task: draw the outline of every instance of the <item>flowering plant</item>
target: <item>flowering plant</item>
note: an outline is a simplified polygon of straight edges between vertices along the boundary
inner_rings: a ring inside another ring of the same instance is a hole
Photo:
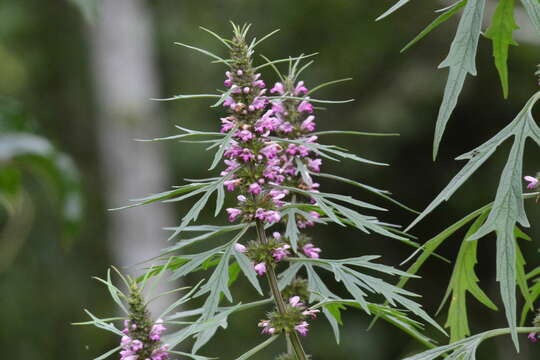
[[[181,43],[177,44],[204,54],[226,67],[224,89],[218,94],[177,95],[163,100],[217,99],[213,107],[222,107],[223,115],[212,133],[179,127],[181,134],[153,140],[177,140],[181,142],[206,144],[215,154],[209,170],[221,169],[216,176],[202,179],[186,179],[187,183],[164,192],[138,199],[125,208],[160,201],[180,201],[197,199],[169,237],[176,242],[162,251],[159,264],[151,267],[144,278],[166,274],[171,279],[182,278],[193,272],[212,270],[211,276],[185,296],[205,299],[200,308],[159,316],[155,322],[150,320],[139,294],[136,281],[127,282],[126,286],[131,289],[129,314],[119,347],[105,356],[121,350],[122,360],[165,359],[178,352],[172,349],[190,337],[195,339],[189,357],[205,360],[198,352],[217,334],[218,328],[227,328],[229,316],[251,308],[261,308],[258,324],[263,340],[236,358],[249,359],[279,339],[284,339],[284,351],[277,359],[309,359],[301,339],[309,334],[311,322],[322,316],[329,322],[338,343],[340,339],[341,311],[348,307],[358,308],[376,319],[383,319],[399,328],[429,349],[407,360],[429,360],[444,356],[450,359],[474,359],[477,347],[486,339],[510,333],[517,347],[517,333],[528,333],[531,340],[537,340],[538,318],[532,327],[517,326],[515,288],[519,287],[526,301],[522,314],[522,326],[540,292],[538,285],[529,286],[528,281],[538,276],[538,268],[527,274],[517,239],[529,239],[517,225],[529,226],[523,203],[524,199],[538,197],[538,193],[522,193],[522,163],[525,141],[529,136],[540,145],[540,130],[532,116],[532,108],[540,97],[540,93],[535,94],[512,122],[486,143],[458,158],[469,161],[447,186],[404,232],[370,214],[385,208],[345,195],[325,192],[317,180],[326,178],[355,186],[409,210],[406,206],[389,197],[387,192],[341,176],[323,172],[326,161],[354,161],[369,165],[387,165],[363,158],[335,145],[326,145],[322,139],[329,134],[345,134],[357,136],[380,135],[354,131],[316,131],[320,105],[348,102],[323,100],[312,96],[323,87],[350,79],[331,81],[311,88],[300,77],[312,62],[307,54],[272,61],[262,55],[263,63],[256,65],[256,46],[274,33],[257,40],[248,38],[249,26],[233,26],[233,39],[226,39],[203,27],[227,49],[229,56],[225,58],[203,49]],[[514,142],[494,202],[480,208],[420,246],[406,232],[452,195],[494,152],[501,143],[513,136]],[[417,295],[403,288],[447,238],[474,220],[462,242],[445,298],[451,298],[446,326],[450,331],[450,344],[437,347],[432,339],[425,335],[422,321],[447,334],[412,298]],[[316,225],[347,227],[397,240],[416,248],[418,257],[406,272],[377,262],[378,255],[331,259],[325,257],[324,240],[317,237]],[[475,272],[477,240],[493,231],[497,234],[497,275],[509,328],[485,331],[470,337],[466,298],[467,291],[488,308],[497,308],[479,286]],[[241,273],[262,298],[246,303],[237,302],[230,289]],[[201,225],[195,223],[214,194],[216,198],[214,210],[216,221],[226,217],[229,223],[225,225]],[[436,133],[434,156],[453,105],[443,102],[443,117]],[[161,339],[161,333],[167,323],[186,325]],[[539,178],[526,175],[527,189],[537,189]],[[396,285],[377,277],[373,273],[400,277]],[[327,284],[320,272],[331,272],[336,282]],[[107,323],[92,316],[94,325],[110,329]],[[466,14],[476,8],[462,1]],[[266,70],[274,70],[276,80],[271,82]],[[187,251],[193,244],[205,250],[199,252]],[[450,77],[457,75],[452,62]],[[343,285],[341,291],[335,290],[336,284]],[[119,290],[112,290],[113,299]],[[174,306],[185,302],[183,297]]]

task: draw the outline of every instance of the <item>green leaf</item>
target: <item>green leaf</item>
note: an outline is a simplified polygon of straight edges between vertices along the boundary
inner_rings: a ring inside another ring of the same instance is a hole
[[[532,108],[540,97],[539,91],[529,101],[513,121],[492,138],[472,151],[462,155],[456,159],[468,159],[467,163],[450,182],[446,187],[408,228],[409,229],[441,203],[446,200],[493,154],[497,147],[510,137],[514,137],[514,142],[506,164],[501,175],[497,193],[487,220],[469,240],[476,240],[494,231],[497,235],[497,280],[500,284],[500,291],[503,302],[508,323],[512,331],[512,337],[517,349],[518,345],[516,329],[516,297],[515,290],[517,277],[516,272],[516,251],[514,235],[514,227],[518,223],[525,227],[530,227],[524,208],[522,190],[522,166],[525,142],[529,136],[540,146],[540,129],[532,116]]]
[[[487,307],[493,310],[497,310],[497,308],[478,285],[479,280],[474,269],[477,262],[477,240],[468,241],[469,237],[477,231],[484,222],[488,214],[489,210],[482,213],[471,226],[465,236],[460,248],[449,284],[441,306],[450,298],[451,299],[447,319],[445,326],[450,328],[450,342],[455,342],[469,336],[470,332],[467,313],[467,304],[466,300],[467,292],[471,293],[475,298]]]
[[[424,29],[412,40],[403,47],[399,52],[404,52],[426,36],[433,30],[441,24],[452,17],[456,13],[466,4],[467,0],[461,0],[453,6],[448,9],[442,14],[440,15],[431,23]]]
[[[535,28],[539,36],[540,34],[540,2],[537,0],[521,0],[522,3],[526,10],[531,22]]]
[[[475,59],[485,5],[485,0],[467,1],[454,39],[451,45],[449,53],[447,57],[439,66],[439,68],[449,67],[449,73],[447,82],[445,88],[442,102],[440,107],[436,125],[433,150],[433,159],[436,159],[440,143],[447,123],[457,103],[458,97],[462,89],[467,74],[476,75]]]
[[[266,340],[260,344],[251,349],[247,352],[240,356],[240,357],[236,358],[236,360],[246,360],[250,358],[257,353],[268,346],[280,337],[279,335],[275,335],[270,337]]]
[[[264,295],[258,279],[256,275],[250,260],[243,254],[237,251],[234,251],[234,256],[240,268],[248,280],[261,296]]]
[[[517,42],[514,41],[512,37],[513,31],[519,28],[515,22],[514,17],[514,8],[515,0],[499,0],[498,5],[493,15],[492,22],[485,34],[486,37],[492,40],[493,48],[493,55],[495,60],[495,64],[499,74],[503,91],[504,98],[508,97],[509,88],[508,81],[508,73],[507,64],[509,48],[510,45],[517,45]]]

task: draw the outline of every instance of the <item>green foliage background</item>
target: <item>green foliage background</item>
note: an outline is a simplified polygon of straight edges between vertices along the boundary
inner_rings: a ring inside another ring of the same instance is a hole
[[[325,97],[332,99],[355,97],[356,103],[332,106],[319,116],[319,128],[402,133],[400,138],[338,138],[346,147],[368,158],[393,164],[387,168],[372,168],[349,163],[325,165],[325,172],[339,171],[341,175],[391,190],[397,198],[416,209],[423,209],[463,165],[451,159],[480,145],[510,122],[537,88],[534,72],[540,46],[523,43],[510,47],[509,67],[510,95],[503,101],[491,41],[481,36],[477,58],[478,77],[468,80],[442,142],[437,162],[433,164],[431,150],[434,127],[447,73],[434,70],[446,55],[458,22],[452,18],[402,55],[399,50],[435,17],[433,4],[418,1],[379,23],[373,20],[393,3],[389,1],[286,1],[208,0],[190,1],[160,0],[147,2],[155,21],[155,46],[163,89],[156,96],[213,91],[223,80],[221,65],[208,65],[204,57],[172,44],[176,40],[215,50],[220,46],[197,27],[201,25],[223,34],[230,33],[229,20],[252,23],[258,36],[280,27],[281,32],[261,46],[261,52],[273,58],[304,53],[321,52],[305,80],[307,85],[350,76],[355,80],[324,90]],[[103,184],[97,163],[95,128],[97,114],[92,89],[87,23],[70,1],[0,1],[0,96],[20,101],[39,129],[63,151],[72,156],[81,172],[85,210],[79,236],[70,247],[58,241],[63,229],[50,212],[50,195],[34,181],[27,184],[36,199],[38,217],[30,237],[12,267],[0,275],[0,345],[2,357],[26,359],[89,359],[110,348],[114,339],[91,328],[75,328],[68,324],[83,318],[82,308],[92,308],[97,315],[114,312],[113,304],[101,286],[89,277],[103,274],[110,263],[106,249],[105,231],[109,214],[100,195]],[[328,325],[316,321],[305,345],[321,358],[346,359],[394,360],[420,347],[381,321],[367,333],[368,318],[349,309],[344,319],[343,345],[336,347]],[[423,242],[473,210],[492,200],[509,145],[505,144],[454,197],[412,230]],[[381,253],[386,264],[398,264],[410,254],[408,246],[349,230],[319,227],[317,236],[328,257]],[[162,106],[172,135],[174,124],[212,131],[218,127],[219,109],[208,109],[209,102],[201,101],[167,103]],[[424,294],[425,308],[434,314],[445,292],[453,267],[432,258],[419,273],[425,278],[408,282],[413,291]],[[256,323],[258,309],[233,317],[229,331],[207,347],[220,350],[222,360],[238,355],[236,344],[252,345],[260,341]],[[174,171],[176,185],[185,177],[204,177],[211,158],[202,148],[192,149],[186,144],[170,144],[167,162]],[[479,266],[475,267],[481,286],[501,310],[495,275],[494,235],[478,241]],[[472,300],[469,305],[473,333],[505,325],[504,314],[485,309]],[[509,338],[500,338],[480,350],[480,359],[496,359],[501,349],[512,346]],[[540,231],[532,229],[532,242],[522,242],[526,258],[537,263]],[[455,260],[465,231],[446,243],[439,253]],[[396,207],[384,220],[405,225],[412,221],[412,215]],[[531,174],[539,170],[537,147],[525,156],[524,173]],[[365,198],[356,188],[321,183],[330,192],[349,193]],[[522,355],[515,355],[515,359],[528,359],[540,354],[540,348],[522,344]],[[540,207],[528,202],[531,223],[537,222]],[[92,9],[85,13],[91,19]],[[437,319],[443,324],[444,314]]]

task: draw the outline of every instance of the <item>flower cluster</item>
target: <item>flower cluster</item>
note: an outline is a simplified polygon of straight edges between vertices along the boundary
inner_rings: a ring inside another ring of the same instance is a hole
[[[166,360],[169,358],[168,345],[161,343],[161,335],[167,329],[163,324],[163,320],[159,319],[154,323],[151,322],[149,314],[139,290],[135,281],[132,283],[129,301],[130,318],[124,321],[123,337],[121,339],[121,356],[120,360]]]
[[[279,262],[292,253],[292,249],[288,239],[284,237],[278,232],[274,232],[271,239],[269,239],[266,243],[262,243],[253,241],[249,243],[247,247],[245,245],[238,243],[235,244],[235,250],[241,253],[245,253],[252,262],[254,269],[259,276],[261,276],[265,274],[267,270],[267,265],[273,265]],[[308,237],[302,237],[299,241],[300,247],[305,256],[314,259],[319,258],[319,254],[322,250],[311,243]]]
[[[320,310],[316,309],[309,309],[301,302],[301,298],[298,296],[294,296],[289,299],[285,313],[281,314],[276,312],[270,314],[268,320],[261,320],[258,325],[262,329],[261,333],[272,335],[281,332],[290,332],[295,331],[302,336],[306,336],[308,332],[309,324],[306,320],[316,318]]]

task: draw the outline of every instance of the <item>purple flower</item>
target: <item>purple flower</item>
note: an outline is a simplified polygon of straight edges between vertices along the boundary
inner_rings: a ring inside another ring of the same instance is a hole
[[[294,307],[302,307],[305,305],[301,302],[300,301],[300,297],[298,296],[294,296],[289,299],[289,304]]]
[[[254,269],[259,276],[263,276],[266,272],[266,264],[263,262],[259,263],[254,266]]]
[[[536,333],[532,332],[528,334],[528,339],[532,342],[537,342],[537,337]]]
[[[237,198],[238,201],[242,202],[246,202],[247,200],[246,196],[242,195],[238,195]]]
[[[315,319],[320,311],[321,310],[315,309],[311,309],[313,310],[306,310],[302,312],[302,315],[306,316],[310,316],[313,319]]]
[[[133,340],[131,344],[131,350],[134,352],[136,352],[142,349],[144,345],[143,344],[140,340]],[[159,338],[158,339],[159,341]]]
[[[265,84],[263,80],[257,80],[252,83],[252,84],[254,87],[265,88],[266,85]]]
[[[313,132],[315,129],[316,125],[314,121],[315,117],[312,115],[310,115],[303,121],[301,125],[301,129],[306,131]]]
[[[307,94],[308,90],[304,85],[304,81],[299,81],[296,86],[294,90],[294,95],[297,96],[304,94],[304,95]]]
[[[222,133],[227,132],[234,127],[234,117],[225,117],[227,118],[222,118],[220,119],[222,123],[221,131]]]
[[[235,221],[235,220],[242,212],[241,210],[234,208],[227,208],[226,210],[229,215],[229,221],[231,222]]]
[[[264,328],[262,330],[263,335],[264,334],[268,334],[271,335],[275,333],[276,329],[272,327],[271,328],[270,321],[268,320],[263,320],[259,322],[258,327]]]
[[[248,130],[240,130],[242,131],[237,131],[235,134],[235,136],[244,142],[246,142],[252,139],[253,139],[254,135]]]
[[[261,190],[262,190],[261,186],[257,183],[253,183],[249,185],[249,190],[247,191],[256,195],[260,194]]]
[[[313,111],[313,107],[311,103],[310,103],[306,100],[305,100],[301,102],[297,108],[297,109],[299,112],[303,112],[312,113]]]
[[[272,111],[277,114],[283,113],[285,112],[285,108],[282,102],[278,100],[274,100],[276,101],[272,101]]]
[[[524,180],[530,183],[527,186],[528,189],[536,189],[534,188],[538,187],[539,181],[537,178],[530,176],[526,176],[525,175]]]
[[[316,172],[320,172],[320,167],[322,163],[322,161],[320,158],[316,159],[307,158],[308,164],[308,168],[313,171]]]
[[[308,328],[309,324],[305,321],[302,322],[294,327],[297,332],[302,336],[306,336],[308,332]]]
[[[223,183],[228,191],[234,191],[235,188],[240,184],[241,180],[242,179],[230,179],[232,180],[227,180]]]
[[[291,247],[287,244],[284,244],[283,246],[273,249],[272,254],[272,255],[277,263],[290,254],[288,250]]]
[[[311,243],[307,243],[302,249],[305,255],[308,257],[315,259],[319,258],[319,254],[322,250],[319,248],[313,247],[315,246]]]
[[[276,157],[278,153],[282,150],[281,146],[275,143],[270,143],[270,144],[266,146],[259,151],[262,154],[268,159],[272,159]]]
[[[289,144],[286,150],[286,153],[292,156],[296,155],[296,154],[298,151],[298,147],[294,144]]]
[[[278,232],[273,232],[272,236],[277,240],[281,239],[281,234]]]
[[[299,145],[298,148],[299,154],[303,157],[309,156],[310,148],[304,145]]]
[[[149,338],[154,341],[158,341],[161,339],[161,335],[166,329],[167,328],[161,324],[163,324],[163,320],[162,319],[158,319],[152,327]]]
[[[294,129],[291,123],[287,122],[285,122],[279,126],[279,130],[285,133],[289,133],[293,131]]]
[[[236,251],[240,253],[245,253],[247,250],[247,248],[243,245],[239,243],[236,243],[234,246]]]
[[[277,93],[281,95],[283,95],[285,93],[285,89],[282,83],[278,82],[277,81],[272,89],[270,89],[271,94],[272,93]]]
[[[275,223],[280,221],[281,219],[281,217],[278,211],[269,210],[271,211],[265,211],[265,221],[269,223]]]
[[[250,149],[244,148],[239,156],[244,162],[248,162],[254,159],[255,157],[255,156]]]

